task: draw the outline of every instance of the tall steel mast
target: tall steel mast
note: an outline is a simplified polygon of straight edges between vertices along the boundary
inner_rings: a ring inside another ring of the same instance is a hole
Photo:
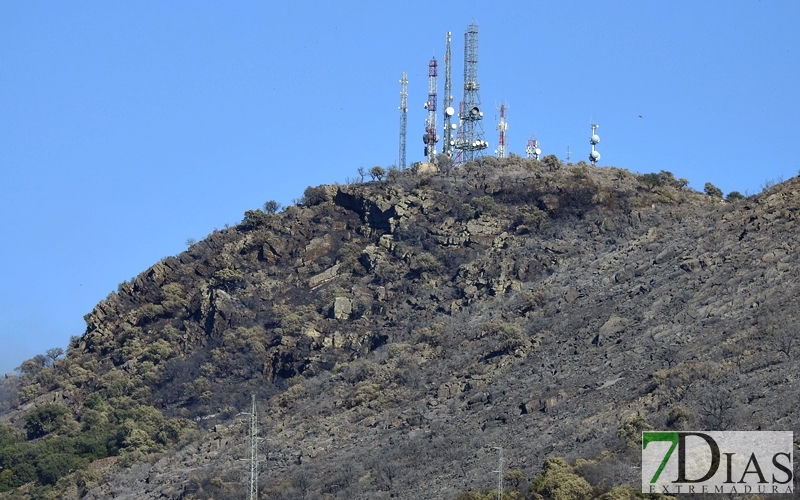
[[[436,128],[437,90],[437,70],[438,64],[434,56],[429,63],[429,89],[428,100],[425,104],[425,107],[428,111],[428,116],[426,120],[426,132],[422,139],[426,145],[424,151],[429,163],[436,163],[436,143],[439,139]]]
[[[483,155],[482,151],[488,147],[488,143],[485,139],[482,123],[483,113],[481,105],[477,72],[478,66],[478,25],[472,22],[465,33],[464,97],[462,103],[462,108],[459,115],[463,137],[457,142],[455,147],[463,152],[462,159],[465,163]]]
[[[401,170],[406,168],[406,141],[407,119],[407,89],[408,81],[406,72],[403,72],[400,82],[401,84],[401,90],[400,95],[401,99],[399,108],[400,112],[400,127],[399,150],[399,164],[398,166]]]

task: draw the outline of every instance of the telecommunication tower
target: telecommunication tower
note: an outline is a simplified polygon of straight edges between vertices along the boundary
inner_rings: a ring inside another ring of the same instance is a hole
[[[592,134],[590,138],[590,143],[592,148],[590,153],[589,158],[593,166],[600,160],[600,153],[596,150],[596,146],[600,141],[600,137],[596,134],[596,130],[600,126],[596,124],[591,124]]]
[[[569,145],[566,152],[566,156],[567,164],[570,164],[571,162],[571,153]]]
[[[538,160],[541,153],[539,146],[539,140],[533,135],[527,140],[526,151],[527,158],[531,158],[537,160]]]
[[[428,115],[426,122],[425,133],[423,137],[423,141],[425,145],[424,153],[427,158],[429,163],[435,163],[436,159],[436,143],[439,139],[436,133],[437,86],[437,68],[438,64],[434,56],[429,63],[429,91],[428,100],[424,106],[428,111]]]
[[[497,127],[499,134],[498,146],[495,152],[498,158],[506,158],[506,131],[508,127],[507,123],[505,120],[505,113],[506,107],[504,103],[500,105],[500,119]]]
[[[451,32],[447,32],[446,37],[445,68],[445,77],[443,103],[443,119],[444,139],[442,147],[442,153],[451,159],[455,143],[453,132],[457,126],[451,123],[451,118],[456,113],[452,105],[453,101],[451,79]]]
[[[399,108],[400,112],[400,128],[399,151],[399,167],[401,170],[406,168],[406,141],[407,119],[407,88],[408,82],[407,77],[407,73],[403,72],[400,82],[401,84],[401,90],[400,95],[401,99]]]
[[[485,139],[482,123],[483,114],[481,106],[477,73],[478,65],[478,26],[474,22],[467,27],[465,34],[464,94],[461,109],[459,115],[462,130],[460,139],[456,143],[455,148],[462,152],[461,159],[465,163],[483,155],[482,151],[488,147],[488,143]]]

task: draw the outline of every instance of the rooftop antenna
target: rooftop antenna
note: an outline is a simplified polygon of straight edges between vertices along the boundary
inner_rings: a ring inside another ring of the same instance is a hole
[[[457,128],[456,124],[451,123],[451,118],[456,113],[452,106],[453,100],[451,78],[451,32],[447,32],[446,37],[445,68],[445,77],[443,103],[444,107],[443,116],[444,139],[442,149],[442,153],[449,158],[452,157],[455,141],[453,138],[453,131]]]
[[[596,133],[596,129],[599,128],[599,125],[593,123],[591,124],[592,134],[590,138],[591,150],[589,158],[594,167],[600,159],[600,153],[596,150],[596,146],[600,141],[600,137]]]
[[[499,137],[498,146],[495,152],[498,158],[506,158],[506,131],[508,127],[507,123],[505,120],[505,115],[506,105],[502,102],[499,108],[500,112],[500,119],[497,128],[499,132]]]
[[[249,461],[249,467],[250,471],[248,500],[258,500],[258,441],[262,440],[258,436],[258,420],[256,404],[256,397],[254,393],[251,396],[251,412],[241,412],[239,415],[249,415],[249,459],[244,459]]]
[[[401,170],[406,168],[406,141],[407,119],[407,113],[408,109],[407,104],[407,89],[408,81],[406,72],[403,72],[400,82],[401,83],[400,102],[399,111],[400,109],[400,128],[399,151],[399,167]]]
[[[535,135],[531,135],[531,137],[527,140],[526,151],[527,158],[531,159],[538,160],[541,153],[539,146],[539,142]]]
[[[459,115],[462,129],[462,136],[456,143],[455,148],[464,152],[460,159],[465,162],[473,160],[477,157],[482,156],[482,151],[488,147],[488,143],[485,139],[482,124],[483,113],[481,109],[477,72],[478,66],[478,25],[473,22],[467,28],[465,35],[464,93],[461,109]]]
[[[433,164],[436,160],[436,143],[440,139],[436,134],[436,120],[437,98],[437,68],[438,64],[434,56],[429,63],[429,89],[428,100],[424,106],[428,111],[428,116],[426,120],[426,126],[423,141],[425,145],[424,153],[427,158],[429,163]]]
[[[492,472],[498,473],[497,492],[497,500],[502,500],[503,494],[503,447],[495,447],[493,448],[499,450],[498,470]]]

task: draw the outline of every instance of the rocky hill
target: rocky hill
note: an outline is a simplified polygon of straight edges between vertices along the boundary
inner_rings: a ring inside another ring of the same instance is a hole
[[[242,499],[247,483],[246,417],[252,393],[258,397],[262,460],[260,479],[262,498],[479,498],[494,485],[498,448],[503,447],[509,498],[633,498],[633,491],[615,486],[640,483],[637,437],[644,428],[799,430],[797,356],[800,181],[794,178],[753,197],[731,201],[692,191],[666,171],[642,176],[621,169],[561,164],[554,156],[536,161],[488,158],[435,176],[393,171],[385,181],[308,188],[301,203],[277,213],[249,210],[240,225],[214,233],[178,256],[165,258],[111,295],[86,316],[87,331],[73,340],[64,359],[34,359],[0,387],[6,403],[0,422],[0,487],[12,498]]]

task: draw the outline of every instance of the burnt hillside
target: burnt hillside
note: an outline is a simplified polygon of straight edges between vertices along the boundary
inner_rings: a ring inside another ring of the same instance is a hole
[[[574,469],[596,497],[615,485],[639,483],[636,437],[643,428],[798,429],[795,357],[797,353],[800,183],[794,178],[755,197],[729,202],[687,189],[667,173],[642,176],[621,169],[562,164],[550,156],[543,161],[489,158],[436,176],[394,171],[385,181],[308,188],[301,203],[274,214],[249,210],[239,226],[216,232],[178,256],[162,260],[101,302],[86,318],[87,332],[72,342],[65,358],[23,373],[13,384],[16,403],[0,419],[22,428],[31,412],[46,405],[68,409],[64,422],[35,439],[100,432],[106,449],[83,457],[83,466],[106,455],[84,480],[66,471],[49,487],[87,498],[239,498],[243,493],[244,423],[235,415],[247,409],[251,392],[259,398],[264,457],[260,483],[265,498],[448,498],[492,485],[496,446],[503,446],[517,489],[525,495],[548,457],[588,460]]]

